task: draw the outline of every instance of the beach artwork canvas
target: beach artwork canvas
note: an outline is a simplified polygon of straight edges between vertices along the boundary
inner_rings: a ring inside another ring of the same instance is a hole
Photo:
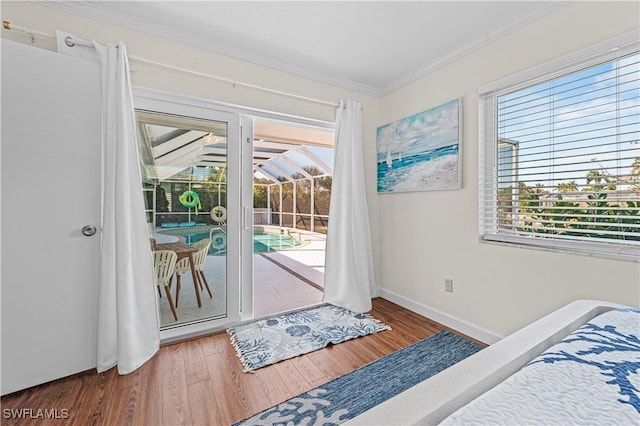
[[[404,192],[457,189],[461,187],[460,159],[461,133],[460,117],[461,113],[461,100],[457,99],[452,101],[400,120],[382,126],[377,129],[377,184],[378,192]]]

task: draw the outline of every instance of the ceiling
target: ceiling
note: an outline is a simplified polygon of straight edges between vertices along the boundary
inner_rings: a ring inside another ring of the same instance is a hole
[[[292,1],[285,2],[267,1],[195,1],[55,1],[44,4],[230,56],[377,97],[382,96],[569,3],[557,1]]]
[[[198,168],[227,168],[227,129],[227,123],[211,120],[206,120],[142,111],[137,111],[136,116],[139,146],[145,180],[151,181],[178,180],[191,180],[193,175],[198,174],[202,179],[206,179],[212,171]],[[308,177],[312,176],[303,168],[310,165],[318,169],[317,174],[333,174],[332,160],[323,159],[323,155],[313,148],[333,148],[333,132],[317,130],[277,123],[255,120],[253,124],[254,141],[253,146],[253,167],[254,175],[279,183],[283,180],[293,181],[296,174]]]

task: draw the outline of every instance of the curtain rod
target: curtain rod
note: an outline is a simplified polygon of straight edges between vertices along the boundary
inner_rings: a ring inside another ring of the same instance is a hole
[[[309,102],[330,106],[335,108],[340,107],[338,103],[326,101],[273,89],[215,75],[191,70],[185,68],[179,67],[133,55],[129,55],[129,59],[134,61],[189,74],[231,84],[234,89],[238,86],[266,92]],[[38,37],[42,38],[57,39],[54,35],[49,34],[21,26],[16,26],[5,20],[3,22],[3,28],[7,30],[20,32],[32,37]],[[89,47],[93,47],[90,41],[68,37],[64,41],[70,48],[77,44]]]
[[[134,61],[148,64],[176,71],[187,73],[193,75],[207,78],[223,82],[230,83],[234,88],[238,86],[249,88],[296,99],[330,106],[337,108],[338,104],[334,102],[330,102],[282,91],[239,81],[211,74],[191,70],[163,63],[132,55],[128,57]]]

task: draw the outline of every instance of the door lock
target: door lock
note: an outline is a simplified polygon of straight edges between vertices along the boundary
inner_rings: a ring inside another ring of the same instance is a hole
[[[91,225],[87,225],[83,227],[81,231],[84,236],[92,236],[97,233],[97,229],[95,226]]]

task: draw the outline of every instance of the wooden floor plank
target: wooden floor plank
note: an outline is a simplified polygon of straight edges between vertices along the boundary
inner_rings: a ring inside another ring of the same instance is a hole
[[[275,364],[274,367],[278,374],[289,390],[292,395],[296,395],[308,391],[310,387],[309,383],[305,380],[304,376],[300,373],[291,360],[285,360]]]
[[[294,396],[286,385],[284,380],[280,376],[274,366],[267,366],[256,371],[255,374],[258,379],[258,381],[269,399],[271,406],[282,402]]]
[[[229,346],[228,341],[228,336],[226,332],[221,332],[216,334],[199,338],[202,342],[202,346],[203,354],[206,356],[227,351]]]
[[[111,398],[107,407],[107,412],[106,416],[112,424],[125,425],[135,425],[136,407],[140,407],[140,387],[137,385],[117,389],[117,398]]]
[[[339,344],[335,346],[336,351],[340,352],[344,357],[349,359],[355,364],[357,368],[361,367],[367,364],[376,359],[374,355],[368,350],[362,350],[361,345],[356,341],[356,340],[352,340]]]
[[[202,348],[204,342],[200,339],[193,339],[182,344],[184,348],[186,374],[187,386],[201,381],[208,381],[210,377],[206,365]]]
[[[331,348],[327,348],[324,350],[316,351],[308,355],[308,358],[325,373],[325,377],[329,379],[339,377],[353,370],[356,367],[345,362],[341,359],[336,359],[330,352]],[[314,381],[314,386],[318,386],[320,383]]]
[[[105,422],[108,406],[111,398],[116,396],[114,390],[116,386],[117,376],[115,368],[102,373],[93,373],[89,378],[85,387],[82,401],[80,407],[69,407],[71,419],[74,419],[74,424],[81,425],[90,425],[94,426],[103,425]]]
[[[190,413],[191,411],[191,418],[195,425],[221,425],[225,424],[220,414],[220,410],[216,410],[215,395],[211,381],[200,381],[188,386]],[[147,423],[150,424],[161,424],[159,423]]]
[[[314,363],[312,358],[308,357],[297,357],[290,360],[293,365],[300,373],[308,383],[312,383],[321,380],[327,379],[326,373],[323,371]]]
[[[236,364],[237,356],[229,351],[224,353],[226,364],[235,365],[238,367],[230,369],[232,382],[234,387],[237,391],[239,401],[246,413],[242,417],[234,418],[233,421],[241,420],[250,414],[258,412],[270,407],[272,405],[269,399],[257,378],[255,373],[245,373],[239,362]]]
[[[241,365],[229,362],[225,351],[224,353],[211,355],[205,357],[206,362],[214,392],[216,406],[218,415],[224,424],[232,424],[235,420],[247,417],[250,413],[243,402],[239,391],[234,383],[234,378],[243,373]]]
[[[234,377],[240,398],[246,411],[242,416],[233,419],[233,423],[251,415],[252,414],[260,412],[272,406],[272,404],[255,374],[242,373],[241,375]]]
[[[184,357],[183,352],[184,345],[178,344],[163,347],[159,352],[160,362],[162,370],[161,381],[162,406],[161,407],[163,424],[180,425],[188,425],[192,424],[190,415]]]
[[[158,425],[200,424],[229,425],[341,376],[379,358],[446,329],[444,326],[378,297],[373,302],[372,315],[393,329],[335,345],[249,373],[244,372],[226,333],[220,333],[185,342],[162,347],[157,355],[133,374],[120,377],[114,369],[101,374],[87,372],[2,397],[2,408],[47,408],[68,409],[70,418],[66,421],[56,420],[55,425],[111,425],[115,424]],[[3,419],[1,425],[31,424],[11,419]]]
[[[137,425],[159,425],[163,424],[162,417],[162,379],[163,371],[159,356],[155,356],[140,368],[140,405],[136,409],[136,415],[134,423]]]
[[[114,390],[127,389],[138,385],[140,382],[141,369],[138,369],[126,375],[117,375],[116,384],[115,382]],[[114,366],[113,371],[114,369],[117,374],[117,370]]]

